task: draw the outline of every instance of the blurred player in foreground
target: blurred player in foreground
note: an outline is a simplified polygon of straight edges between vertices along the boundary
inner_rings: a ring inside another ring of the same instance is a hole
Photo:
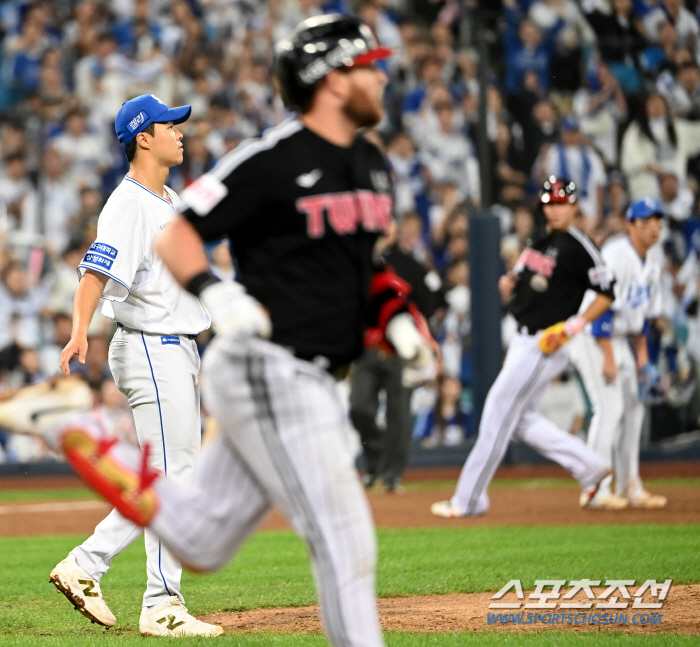
[[[271,508],[276,505],[309,545],[326,630],[334,646],[378,647],[383,644],[374,589],[376,543],[371,515],[349,448],[345,445],[343,412],[334,381],[346,375],[350,363],[360,355],[365,341],[383,343],[414,365],[428,365],[436,360],[423,320],[413,316],[404,282],[376,262],[374,246],[389,226],[392,213],[391,182],[386,160],[357,130],[379,122],[386,76],[373,63],[392,52],[378,46],[369,29],[354,17],[328,15],[307,20],[276,46],[276,72],[286,104],[300,111],[300,117],[285,122],[229,153],[182,195],[185,209],[158,238],[156,249],[177,280],[206,304],[218,334],[204,358],[204,397],[222,432],[203,450],[197,490],[185,492],[150,468],[140,452],[124,444],[101,441],[82,428],[65,431],[64,452],[78,472],[134,522],[150,528],[183,562],[198,570],[215,570],[227,563]],[[240,270],[240,282],[219,281],[209,272],[202,242],[229,235]]]
[[[602,248],[602,257],[615,276],[615,301],[611,309],[593,322],[590,333],[586,332],[572,343],[571,359],[580,375],[595,413],[589,427],[588,446],[596,452],[608,467],[614,467],[615,493],[611,490],[612,476],[606,478],[588,505],[599,509],[618,510],[630,506],[640,508],[662,508],[667,502],[665,497],[651,494],[643,488],[639,473],[639,457],[645,402],[652,403],[663,396],[664,388],[655,366],[649,362],[646,333],[650,320],[661,317],[661,262],[652,248],[660,238],[664,214],[661,205],[655,200],[647,198],[633,203],[626,212],[628,235],[617,239]]]
[[[511,343],[503,366],[486,399],[477,440],[462,470],[455,494],[451,500],[434,503],[431,509],[436,516],[453,517],[485,514],[489,507],[487,488],[506,451],[509,441],[514,436],[569,470],[590,496],[609,471],[595,453],[576,437],[562,431],[537,412],[536,408],[546,386],[566,368],[568,361],[566,342],[609,308],[613,300],[612,276],[591,240],[573,226],[577,210],[577,195],[574,183],[551,176],[543,185],[540,199],[548,225],[548,233],[523,251],[511,274],[501,277],[499,288],[518,324],[518,333]],[[595,291],[598,295],[581,316],[577,314],[587,289]]]

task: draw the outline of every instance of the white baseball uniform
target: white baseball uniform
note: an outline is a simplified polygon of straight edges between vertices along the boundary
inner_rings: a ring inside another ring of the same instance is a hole
[[[641,258],[626,235],[606,244],[602,251],[603,258],[615,275],[615,301],[608,314],[571,344],[571,360],[580,375],[594,412],[588,431],[588,444],[615,473],[617,496],[633,496],[642,490],[639,474],[639,448],[645,407],[638,397],[638,378],[636,361],[629,342],[630,336],[641,334],[648,319],[660,316],[662,308],[660,281],[662,270],[658,254],[654,248],[648,252],[645,260]],[[603,355],[595,336],[610,336],[618,374],[614,382],[607,384],[602,375]],[[609,493],[610,484],[604,482],[599,493]]]
[[[151,450],[151,464],[166,473],[169,479],[184,485],[192,482],[195,461],[199,453],[201,437],[199,388],[199,356],[194,337],[210,325],[210,316],[199,300],[180,287],[153,251],[153,240],[174,216],[180,199],[168,186],[161,197],[127,175],[112,194],[100,214],[96,239],[79,266],[79,275],[90,269],[110,277],[103,292],[102,314],[118,324],[109,349],[109,364],[118,388],[127,396],[132,409],[140,446],[149,443]],[[113,557],[122,551],[140,535],[142,530],[113,510],[96,528],[94,534],[71,553],[80,567],[98,581],[109,568]],[[151,607],[165,597],[180,594],[181,566],[161,545],[157,537],[145,530],[148,580],[143,605]]]

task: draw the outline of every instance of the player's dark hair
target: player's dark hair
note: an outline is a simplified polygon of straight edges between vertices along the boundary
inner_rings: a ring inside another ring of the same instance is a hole
[[[130,163],[134,160],[137,148],[136,136],[131,142],[125,146],[125,151],[128,163]],[[140,132],[145,132],[154,137],[155,131],[155,123],[151,123],[145,128]]]

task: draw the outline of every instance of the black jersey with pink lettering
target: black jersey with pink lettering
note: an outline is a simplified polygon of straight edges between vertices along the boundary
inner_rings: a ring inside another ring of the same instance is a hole
[[[291,119],[268,131],[262,138],[245,142],[222,158],[215,167],[183,192],[184,214],[206,242],[227,236],[231,241],[239,272],[238,279],[270,312],[274,342],[292,349],[299,357],[312,358],[320,354],[335,363],[350,362],[360,354],[371,278],[374,272],[373,250],[377,237],[387,230],[392,216],[391,180],[387,164],[379,149],[360,135],[350,147],[338,147],[309,130],[299,120]]]
[[[513,269],[517,279],[515,290],[509,309],[520,326],[526,327],[531,334],[570,317],[579,311],[585,293],[589,289],[614,299],[612,272],[605,266],[601,255],[594,243],[577,228],[573,227],[564,232],[552,232],[524,249]]]

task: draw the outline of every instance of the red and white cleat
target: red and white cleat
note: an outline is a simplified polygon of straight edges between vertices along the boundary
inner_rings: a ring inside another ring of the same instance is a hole
[[[148,465],[149,446],[145,445],[142,451],[115,438],[95,438],[86,428],[75,426],[68,426],[62,431],[61,444],[66,457],[73,468],[89,486],[117,508],[122,515],[142,527],[148,526],[158,509],[158,497],[151,485],[162,473]]]

